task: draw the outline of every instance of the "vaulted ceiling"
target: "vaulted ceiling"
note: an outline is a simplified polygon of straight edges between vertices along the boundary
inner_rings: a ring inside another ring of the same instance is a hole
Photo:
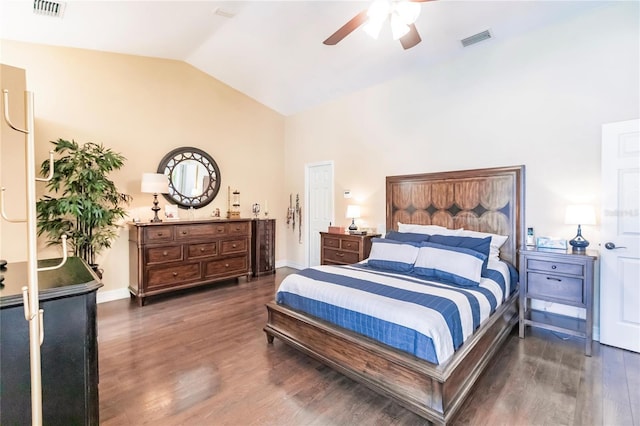
[[[464,1],[442,0],[423,3],[416,27],[423,41],[409,50],[403,50],[399,42],[392,39],[387,27],[375,41],[359,28],[334,47],[321,42],[355,15],[368,7],[369,2],[359,1],[95,1],[71,0],[65,3],[62,18],[57,18],[33,13],[33,1],[0,0],[0,38],[4,39],[180,60],[184,61],[284,115],[290,115],[346,94],[400,76],[406,72],[430,66],[477,48],[490,49],[489,43],[499,43],[528,31],[566,19],[607,3],[599,1]],[[459,40],[489,29],[493,38],[463,49]]]

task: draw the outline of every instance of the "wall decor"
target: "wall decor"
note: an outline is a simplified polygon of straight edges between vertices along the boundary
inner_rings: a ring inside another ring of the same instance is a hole
[[[219,191],[221,179],[220,170],[214,159],[205,151],[192,147],[180,147],[169,152],[161,161],[156,172],[167,175],[169,182],[169,189],[167,194],[163,194],[168,201],[184,208],[201,208],[213,201]]]

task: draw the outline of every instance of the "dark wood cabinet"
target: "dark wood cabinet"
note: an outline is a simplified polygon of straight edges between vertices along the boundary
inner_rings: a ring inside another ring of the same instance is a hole
[[[144,305],[146,297],[177,290],[245,276],[250,279],[251,269],[250,245],[251,241],[251,220],[247,219],[178,221],[154,223],[134,223],[130,225],[129,239],[130,277],[129,290],[140,306]]]
[[[275,227],[276,223],[275,219],[252,219],[252,231],[251,256],[252,272],[254,277],[275,273]]]
[[[330,233],[324,232],[320,232],[321,236],[321,264],[351,264],[356,263],[368,258],[371,248],[371,240],[376,237],[380,237],[380,234],[359,235],[341,234]]]
[[[525,326],[533,326],[585,338],[585,354],[590,356],[592,348],[594,272],[594,264],[597,259],[596,252],[576,253],[568,251],[555,251],[531,248],[520,250],[520,299],[519,338],[525,338]],[[585,309],[585,319],[578,319],[543,311],[531,309],[530,303],[531,299],[539,300],[577,307]]]
[[[39,296],[40,308],[44,310],[44,339],[41,350],[42,413],[44,425],[99,425],[97,324],[96,319],[96,292],[102,285],[88,266],[80,258],[70,257],[62,268],[38,273],[40,291]],[[6,271],[1,271],[5,277],[4,286],[0,291],[0,425],[31,425],[30,361],[29,348],[29,324],[25,319],[21,287],[27,284],[27,262],[9,263]],[[51,266],[59,263],[60,259],[39,261],[39,266]]]

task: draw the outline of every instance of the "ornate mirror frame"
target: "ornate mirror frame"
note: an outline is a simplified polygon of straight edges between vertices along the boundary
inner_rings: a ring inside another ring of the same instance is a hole
[[[167,175],[169,182],[169,192],[163,195],[170,202],[182,207],[187,208],[193,207],[194,209],[203,207],[213,201],[219,191],[221,183],[220,169],[214,159],[207,153],[197,148],[191,147],[180,147],[169,152],[161,161],[156,172]],[[195,185],[196,193],[188,194],[184,194],[178,190],[183,186],[178,181],[178,175],[185,172],[194,174],[191,178]],[[190,162],[196,162],[195,169],[189,168]],[[198,175],[202,172],[202,177]]]

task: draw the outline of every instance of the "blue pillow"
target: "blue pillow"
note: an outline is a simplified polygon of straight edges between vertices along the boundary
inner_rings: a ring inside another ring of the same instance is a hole
[[[488,256],[467,248],[448,246],[429,242],[421,243],[414,266],[413,273],[419,276],[434,280],[457,285],[469,287],[479,286],[481,278],[482,266]]]
[[[482,276],[486,278],[488,270],[487,271],[488,258],[490,253],[491,237],[481,238],[453,236],[438,235],[433,235],[429,237],[429,242],[448,246],[465,248],[473,250],[485,255],[487,257],[482,266]]]
[[[419,248],[417,243],[405,243],[397,241],[378,238],[373,238],[370,254],[367,262],[369,266],[376,268],[400,272],[411,272],[418,253]]]
[[[418,243],[425,242],[429,240],[429,235],[416,233],[404,232],[390,231],[386,234],[385,239],[398,241],[405,242],[411,242]]]

